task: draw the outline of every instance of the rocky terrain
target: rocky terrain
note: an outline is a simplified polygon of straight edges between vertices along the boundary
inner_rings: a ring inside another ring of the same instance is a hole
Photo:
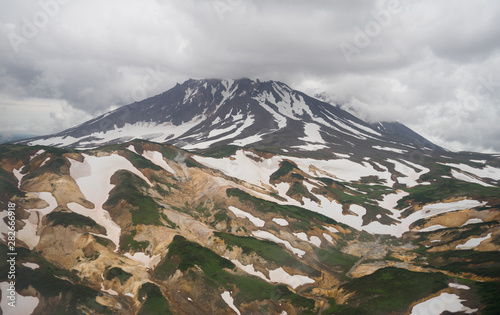
[[[87,148],[69,145],[60,147],[35,144],[41,139],[25,144],[0,145],[0,198],[2,222],[2,258],[8,255],[8,203],[15,203],[17,310],[13,313],[6,303],[8,264],[4,259],[0,264],[1,309],[6,314],[184,314],[439,314],[443,313],[498,314],[499,306],[497,298],[500,293],[500,155],[450,152],[408,137],[400,142],[380,131],[379,139],[358,139],[358,148],[340,144],[350,139],[326,141],[317,157],[306,143],[277,144],[272,137],[246,145],[222,142],[217,145],[204,146],[174,145],[139,139],[103,144],[94,143]],[[314,134],[322,139],[329,131],[323,124]],[[200,100],[191,91],[177,99]],[[77,145],[92,140],[80,133]],[[209,141],[200,136],[193,144]],[[359,123],[358,130],[366,130],[368,125]],[[144,104],[154,105],[152,99]]]

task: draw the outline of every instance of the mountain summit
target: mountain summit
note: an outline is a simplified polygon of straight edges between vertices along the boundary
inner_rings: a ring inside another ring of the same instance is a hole
[[[369,124],[359,119],[335,105],[329,104],[295,90],[283,83],[275,81],[254,81],[249,79],[227,80],[212,79],[200,80],[191,79],[159,95],[117,109],[75,127],[56,134],[28,140],[21,143],[33,145],[47,145],[60,147],[91,148],[107,144],[123,143],[135,139],[140,139],[171,144],[190,150],[203,150],[214,146],[231,145],[264,149],[274,152],[278,151],[304,153],[309,151],[338,152],[351,152],[352,149],[373,151],[373,147],[394,151],[406,150],[410,148],[436,148],[433,144],[400,123],[389,123]]]

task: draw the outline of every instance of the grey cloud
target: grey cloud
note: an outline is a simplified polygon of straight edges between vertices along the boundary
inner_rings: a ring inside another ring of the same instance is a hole
[[[373,12],[385,12],[398,0],[360,1],[284,1],[191,0],[181,1],[69,1],[31,38],[15,53],[7,38],[12,30],[20,34],[24,18],[31,19],[41,8],[37,1],[7,1],[0,15],[0,53],[0,93],[13,98],[36,97],[67,101],[66,115],[54,111],[49,121],[76,120],[80,109],[93,116],[117,106],[133,102],[138,97],[155,95],[189,78],[234,78],[245,77],[283,81],[295,88],[305,86],[308,92],[326,91],[343,103],[343,107],[370,121],[395,120],[408,124],[445,147],[449,144],[456,148],[500,151],[498,119],[499,86],[478,98],[480,105],[468,106],[464,99],[473,95],[481,77],[488,77],[499,65],[500,3],[489,1],[429,1],[401,0],[396,13],[385,16],[388,20],[380,22]],[[343,42],[359,49],[348,62],[341,48]],[[362,36],[368,36],[369,44],[362,47],[354,46]]]

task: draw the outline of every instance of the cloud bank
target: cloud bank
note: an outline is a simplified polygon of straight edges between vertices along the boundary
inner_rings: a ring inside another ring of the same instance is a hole
[[[189,78],[249,78],[282,81],[297,89],[313,94],[325,91],[343,108],[368,121],[400,121],[439,145],[453,150],[500,151],[499,103],[500,99],[500,3],[489,1],[419,1],[407,0],[367,1],[300,1],[292,0],[246,1],[241,0],[123,1],[28,0],[24,1],[6,1],[0,14],[0,131],[5,137],[13,133],[47,134],[65,129],[111,109],[160,93]]]

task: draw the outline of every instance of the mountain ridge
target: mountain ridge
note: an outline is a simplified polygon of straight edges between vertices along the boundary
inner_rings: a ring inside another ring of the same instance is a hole
[[[296,90],[281,82],[252,80],[243,78],[235,80],[205,79],[201,80],[190,79],[181,84],[177,84],[169,90],[145,100],[126,105],[74,127],[52,135],[17,142],[21,144],[36,144],[62,147],[89,148],[107,144],[126,142],[136,138],[175,145],[186,149],[199,150],[230,144],[243,147],[264,148],[277,147],[298,153],[308,154],[306,151],[322,151],[325,155],[340,148],[344,151],[350,146],[370,150],[365,143],[369,142],[373,146],[385,146],[403,149],[399,144],[411,146],[416,149],[427,148],[441,151],[442,149],[400,123],[387,123],[369,124],[357,118],[334,104],[329,104]]]

